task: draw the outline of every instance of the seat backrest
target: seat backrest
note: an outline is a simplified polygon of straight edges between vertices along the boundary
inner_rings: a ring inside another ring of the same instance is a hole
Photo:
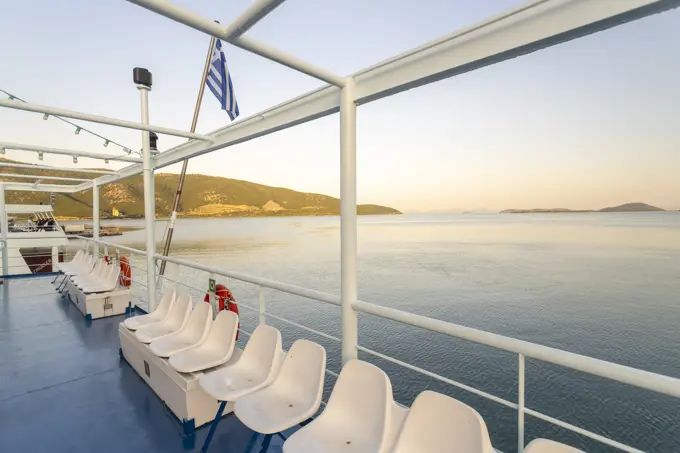
[[[164,325],[174,332],[180,330],[187,322],[191,312],[191,297],[183,294],[177,298],[169,314],[168,318],[164,321]]]
[[[293,343],[284,360],[275,381],[271,386],[279,386],[285,394],[305,405],[314,405],[319,406],[322,397],[326,363],[326,351],[321,345],[305,339],[299,339]]]
[[[208,337],[206,341],[206,347],[208,347],[214,352],[230,357],[235,347],[237,330],[239,319],[238,315],[231,311],[227,310],[223,310],[218,313]]]
[[[117,285],[119,280],[120,270],[119,266],[113,264],[109,264],[107,270],[106,278],[105,280],[107,287],[111,289],[111,290],[115,289]]]
[[[76,253],[71,261],[71,263],[76,263],[82,260],[84,256],[84,251],[81,249],[79,249]]]
[[[280,359],[282,354],[282,341],[280,331],[271,326],[260,324],[253,332],[246,345],[242,354],[236,365],[246,369],[259,379],[265,380],[271,378],[278,368]]]
[[[88,274],[88,278],[96,279],[100,278],[100,277],[102,273],[105,269],[106,264],[104,260],[102,260],[104,259],[98,260],[92,269],[92,271]]]
[[[209,303],[199,302],[193,309],[186,324],[182,329],[181,334],[184,340],[194,343],[199,342],[205,339],[209,333],[212,322],[212,307]]]
[[[463,403],[445,395],[431,391],[423,391],[415,400],[407,416],[394,449],[393,453],[437,453],[443,451],[454,453],[494,453],[483,418],[475,410]]]
[[[96,261],[93,256],[89,255],[87,255],[83,261],[82,264],[78,264],[78,269],[73,270],[78,274],[86,274],[92,271],[93,267],[96,263]]]
[[[175,288],[169,285],[165,287],[164,292],[158,305],[155,311],[157,313],[158,319],[163,319],[166,317],[174,303],[176,298],[176,293]]]
[[[393,402],[392,389],[389,377],[379,368],[369,363],[355,359],[350,361],[342,368],[325,409],[321,416],[331,424],[341,423],[346,425],[351,424],[352,430],[356,436],[368,439],[376,439],[378,443],[370,446],[371,451],[375,451],[379,453],[386,451],[388,440],[388,425],[390,421],[390,408]]]
[[[525,453],[585,453],[583,451],[567,445],[550,440],[546,439],[540,439],[540,438],[532,441],[525,449]]]

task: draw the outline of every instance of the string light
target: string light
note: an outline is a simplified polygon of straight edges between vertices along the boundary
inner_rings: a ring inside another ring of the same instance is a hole
[[[76,164],[78,163],[78,158],[77,156],[73,156],[73,163]]]
[[[57,115],[51,115],[51,116],[72,126],[75,127],[74,135],[79,135],[81,131],[86,132],[103,140],[104,140],[104,145],[106,148],[110,144],[112,144],[119,147],[128,154],[130,154],[133,152],[128,148],[123,146],[123,145],[85,128],[77,125],[77,124],[70,121]],[[4,93],[11,101],[16,100],[20,102],[27,102],[27,101],[12,94],[0,88],[0,93]],[[43,120],[48,120],[50,115],[46,113],[43,116]]]
[[[44,158],[44,156],[42,152],[39,152],[38,155],[39,160],[41,160],[41,162]]]

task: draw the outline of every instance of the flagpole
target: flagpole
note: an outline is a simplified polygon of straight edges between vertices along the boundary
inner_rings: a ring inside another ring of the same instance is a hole
[[[169,256],[170,247],[173,235],[174,227],[180,203],[183,187],[188,165],[188,159],[184,159],[173,204],[173,209],[165,242],[163,252],[163,256]],[[210,43],[206,59],[203,73],[194,112],[191,128],[191,133],[195,132],[206,83],[211,63],[211,58],[216,39],[215,37],[211,37]],[[162,261],[160,267],[159,275],[164,275],[166,265],[166,261]]]

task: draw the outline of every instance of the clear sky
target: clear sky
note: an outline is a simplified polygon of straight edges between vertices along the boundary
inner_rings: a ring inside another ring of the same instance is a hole
[[[360,107],[358,121],[359,202],[390,205],[408,212],[543,207],[590,208],[640,201],[668,208],[680,208],[680,78],[680,10],[672,11]],[[0,87],[32,102],[138,121],[140,97],[131,80],[132,67],[141,66],[153,71],[154,85],[150,96],[151,123],[188,130],[209,40],[207,36],[121,0],[23,0],[4,5],[0,46]],[[249,32],[251,36],[342,75],[347,74],[520,4],[520,0],[429,0],[405,2],[382,0],[289,0]],[[189,172],[224,176],[304,191],[339,195],[339,119],[336,115],[191,160]],[[322,82],[227,45],[226,50],[242,118],[320,86]],[[68,125],[30,113],[0,109],[0,140],[109,153],[101,141],[75,134]],[[226,24],[249,6],[250,0],[197,0],[176,2]],[[206,133],[229,123],[229,119],[207,91],[197,131]],[[88,127],[139,150],[140,133],[86,123]],[[7,158],[39,163],[35,153],[8,151]],[[45,164],[72,165],[71,158],[45,156]],[[162,151],[184,141],[161,135],[160,146]],[[102,166],[96,160],[80,159],[79,167]],[[179,172],[178,165],[164,170]]]

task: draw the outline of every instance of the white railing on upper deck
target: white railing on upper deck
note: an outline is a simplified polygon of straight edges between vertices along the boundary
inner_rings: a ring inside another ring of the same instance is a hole
[[[504,336],[394,309],[358,300],[352,305],[355,311],[379,317],[517,354],[518,360],[518,401],[513,402],[362,346],[356,345],[357,350],[454,386],[518,411],[518,453],[524,452],[524,415],[529,415],[629,453],[644,453],[643,451],[542,413],[525,406],[525,357],[530,358],[671,396],[680,398],[680,379],[670,377]],[[267,312],[265,295],[262,289],[267,288],[334,305],[340,306],[340,296],[315,290],[176,258],[156,254],[154,258],[180,266],[205,272],[213,276],[221,276],[258,286],[259,308],[239,302],[239,306],[258,313],[261,323],[268,317],[339,343],[341,339]],[[90,243],[95,242],[118,254],[122,251],[135,255],[146,255],[146,251],[90,238],[78,237]],[[202,292],[206,290],[175,280],[177,284]],[[332,375],[337,376],[335,372],[327,371]]]

